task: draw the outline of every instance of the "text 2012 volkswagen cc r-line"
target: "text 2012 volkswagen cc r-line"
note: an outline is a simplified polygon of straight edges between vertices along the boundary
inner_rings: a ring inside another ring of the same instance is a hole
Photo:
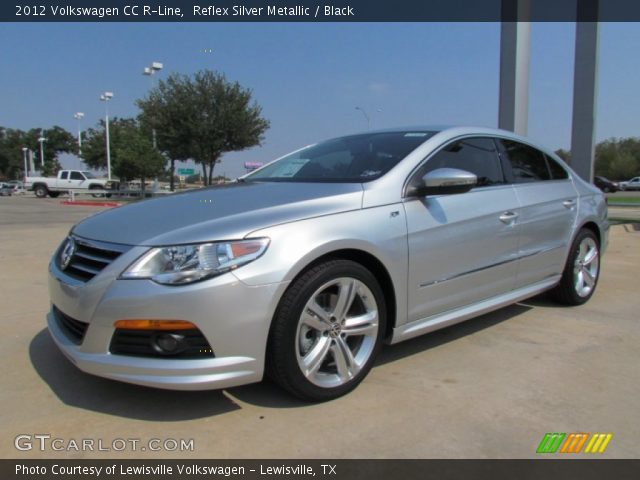
[[[50,309],[47,326],[60,349],[82,371],[116,380],[169,389],[214,389],[260,381],[266,371],[283,387],[301,398],[316,400],[335,398],[353,389],[367,375],[382,344],[403,341],[550,290],[561,303],[579,305],[590,299],[598,283],[600,257],[608,241],[607,208],[601,191],[579,178],[557,155],[521,137],[495,129],[457,127],[385,130],[342,137],[305,147],[270,163],[234,183],[141,202],[100,213],[77,224],[56,251],[49,265]]]

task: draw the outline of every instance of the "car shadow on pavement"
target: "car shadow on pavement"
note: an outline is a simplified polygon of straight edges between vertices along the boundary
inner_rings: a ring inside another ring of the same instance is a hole
[[[530,310],[532,307],[521,304],[515,304],[501,309],[429,334],[425,335],[391,346],[385,345],[378,357],[374,366],[392,362],[439,346],[501,323]],[[241,401],[258,406],[270,408],[289,408],[314,406],[314,403],[296,399],[267,379],[261,383],[238,387],[229,390],[230,394]]]
[[[530,310],[532,307],[518,303],[500,309],[424,335],[393,345],[388,345],[383,348],[378,357],[374,365],[381,365],[408,357],[459,339],[477,332],[494,326],[526,312]]]
[[[46,329],[42,329],[30,342],[29,355],[36,372],[49,386],[54,394],[66,405],[96,412],[134,419],[169,422],[196,419],[227,413],[242,408],[220,391],[173,391],[149,388],[105,379],[84,373],[75,367],[57,348]],[[185,408],[175,408],[181,404]]]

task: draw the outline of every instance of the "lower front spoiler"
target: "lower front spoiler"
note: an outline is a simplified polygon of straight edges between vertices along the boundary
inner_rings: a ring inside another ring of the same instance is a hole
[[[79,346],[70,341],[59,327],[53,312],[48,312],[47,317],[48,329],[55,343],[66,357],[77,367],[84,372],[94,375],[124,382],[158,388],[174,390],[205,390],[220,389],[262,381],[263,366],[254,358],[240,356],[204,359],[156,359],[112,354],[107,352],[103,353],[84,353]]]

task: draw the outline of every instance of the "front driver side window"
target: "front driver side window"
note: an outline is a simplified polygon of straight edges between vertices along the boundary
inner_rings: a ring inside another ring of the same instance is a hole
[[[427,173],[439,168],[455,168],[470,172],[476,175],[478,180],[477,187],[496,185],[505,183],[494,141],[489,138],[468,138],[458,140],[446,146],[438,152],[423,165],[417,175],[417,182]]]

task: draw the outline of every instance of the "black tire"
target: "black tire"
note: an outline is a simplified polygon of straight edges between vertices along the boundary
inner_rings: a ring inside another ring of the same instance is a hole
[[[562,304],[573,306],[584,304],[590,299],[596,289],[600,272],[600,245],[596,236],[590,229],[584,228],[578,232],[572,244],[563,273],[562,277],[558,285],[551,290],[551,294],[555,300]],[[593,275],[594,265],[590,262],[588,266],[581,263],[581,245],[586,245],[591,246],[596,249],[593,262],[595,262],[595,275]],[[578,288],[579,280],[578,275],[582,269],[583,278],[591,280],[593,276],[593,285],[586,291],[588,286],[586,282],[584,284],[584,289]],[[586,270],[592,273],[588,276]]]
[[[90,192],[92,190],[102,190],[103,188],[102,186],[98,185],[90,185],[89,188]],[[106,195],[102,193],[95,193],[91,195],[93,196],[91,197],[98,198],[102,198]]]
[[[358,263],[349,260],[333,259],[314,266],[301,274],[290,286],[283,296],[274,317],[268,341],[266,366],[268,375],[283,388],[301,399],[315,401],[325,401],[339,397],[353,390],[368,374],[382,345],[386,323],[386,306],[383,292],[378,282],[371,272]],[[315,373],[304,373],[301,365],[321,343],[330,345],[317,363],[318,367]],[[326,323],[320,322],[320,316],[309,315],[310,310],[305,310],[312,299],[316,302],[323,299],[328,303],[322,308]],[[307,318],[313,318],[326,327],[331,326],[323,331],[309,327],[302,319],[303,311]],[[350,298],[344,304],[343,316],[337,313],[343,288],[345,288],[345,298]],[[307,352],[300,353],[308,339]],[[378,311],[374,320],[373,308]],[[343,380],[345,370],[347,380]],[[318,384],[319,379],[326,384]]]
[[[50,190],[49,195],[51,198],[55,198],[59,197],[60,193],[61,192],[51,192]]]
[[[36,185],[34,188],[34,192],[36,197],[39,198],[45,198],[48,194],[49,193],[48,188],[44,185]]]

